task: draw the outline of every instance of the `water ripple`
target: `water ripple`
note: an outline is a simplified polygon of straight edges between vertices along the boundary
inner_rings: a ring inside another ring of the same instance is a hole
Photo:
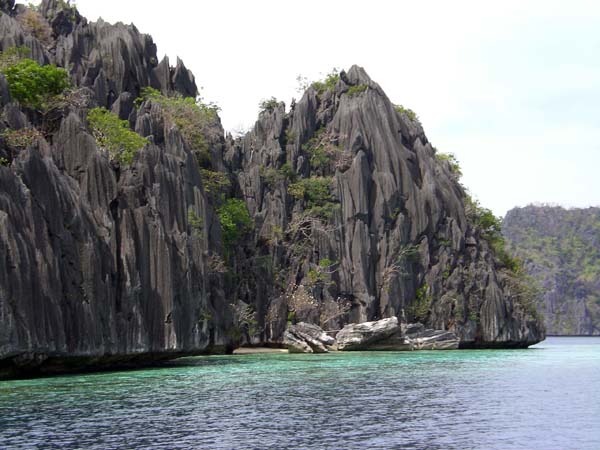
[[[340,353],[324,355],[259,355],[188,358],[159,369],[0,382],[0,448],[15,449],[164,449],[210,448],[215,449],[365,449],[411,448],[416,449],[494,449],[531,448],[554,449],[600,449],[600,339],[553,338],[531,350],[379,353]]]

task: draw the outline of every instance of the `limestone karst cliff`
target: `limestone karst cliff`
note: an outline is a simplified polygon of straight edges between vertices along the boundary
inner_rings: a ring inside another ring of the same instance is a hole
[[[335,328],[350,323],[402,315],[436,329],[455,331],[464,347],[526,347],[544,338],[543,326],[518,296],[518,281],[496,257],[476,220],[450,163],[437,156],[418,121],[404,109],[396,108],[362,68],[354,66],[323,83],[314,83],[287,112],[284,103],[266,102],[253,129],[241,138],[225,137],[217,115],[190,132],[169,114],[162,98],[196,96],[195,79],[180,60],[173,68],[166,59],[158,62],[155,43],[131,25],[87,22],[76,9],[59,0],[44,0],[36,13],[52,30],[42,41],[17,19],[27,9],[10,1],[0,1],[0,50],[26,45],[35,61],[65,68],[82,101],[64,104],[50,119],[13,102],[6,79],[0,75],[2,130],[39,129],[41,135],[23,149],[14,150],[3,138],[0,151],[0,263],[0,372],[107,365],[229,349],[241,342],[280,342],[288,320],[301,320]],[[86,118],[88,110],[99,106],[109,108],[149,142],[128,165],[115,163],[93,136]],[[243,199],[252,219],[251,225],[229,237],[222,211],[227,199]]]
[[[542,292],[538,309],[543,315],[548,334],[569,335],[600,335],[600,208],[567,209],[556,206],[543,205],[537,206],[531,205],[523,208],[515,208],[509,211],[503,221],[503,231],[512,252],[523,260],[526,269],[533,279],[537,281]]]

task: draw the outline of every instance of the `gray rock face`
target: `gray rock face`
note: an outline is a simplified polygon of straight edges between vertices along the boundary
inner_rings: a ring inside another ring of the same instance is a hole
[[[199,164],[177,128],[166,122],[161,106],[150,101],[133,104],[145,85],[189,97],[197,92],[194,77],[179,60],[173,69],[166,59],[158,63],[154,41],[132,26],[91,23],[59,0],[43,0],[39,10],[54,30],[50,46],[23,31],[9,2],[0,3],[0,49],[26,44],[35,60],[68,68],[73,84],[91,95],[88,104],[66,108],[52,127],[26,149],[14,150],[0,139],[0,156],[9,162],[0,166],[0,375],[36,368],[84,367],[165,358],[231,348],[242,341],[282,343],[288,317],[338,330],[348,323],[372,321],[407,314],[410,321],[423,321],[428,328],[456,333],[463,347],[527,346],[544,338],[540,324],[519,306],[486,241],[465,214],[465,195],[447,163],[438,160],[419,123],[396,109],[379,86],[359,66],[342,73],[334,88],[310,89],[286,112],[283,103],[263,110],[253,130],[240,139],[224,138],[218,118],[203,130],[212,169],[219,171],[233,183],[226,195],[244,199],[253,219],[253,229],[231,254],[224,251],[215,198],[206,192]],[[150,141],[128,168],[112,164],[89,133],[85,119],[87,108],[107,106]],[[12,102],[4,79],[0,75],[1,129],[40,128],[40,117]],[[312,351],[325,351],[328,341],[307,324],[288,334],[307,343]],[[238,299],[253,311],[256,327],[236,328],[230,299]],[[289,301],[300,285],[310,297],[309,308],[293,307]]]

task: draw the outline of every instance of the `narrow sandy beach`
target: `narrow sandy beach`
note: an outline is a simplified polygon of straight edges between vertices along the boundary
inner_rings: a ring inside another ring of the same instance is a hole
[[[233,351],[233,354],[239,355],[256,354],[282,353],[289,353],[287,349],[274,348],[262,347],[241,347]]]

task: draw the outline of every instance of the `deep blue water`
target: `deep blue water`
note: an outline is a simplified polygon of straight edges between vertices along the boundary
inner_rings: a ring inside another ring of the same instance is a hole
[[[423,352],[338,353],[323,355],[293,355],[279,354],[186,358],[166,368],[0,382],[0,448],[163,449],[205,448],[210,449],[314,448],[319,449],[407,448],[424,449],[600,449],[600,338],[551,338],[528,350],[490,350]]]

